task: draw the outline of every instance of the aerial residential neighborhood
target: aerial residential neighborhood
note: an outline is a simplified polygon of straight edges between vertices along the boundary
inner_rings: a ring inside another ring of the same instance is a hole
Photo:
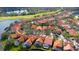
[[[0,18],[2,23],[2,24],[0,23],[1,26],[0,27],[1,32],[0,37],[0,50],[9,51],[33,51],[31,50],[38,51],[36,50],[41,51],[79,51],[79,27],[78,29],[79,25],[79,19],[78,15],[76,19],[76,15],[75,15],[73,10],[77,8],[62,8],[64,9],[60,8],[56,8],[58,9],[52,7],[50,8],[44,7],[46,8],[37,8],[33,9],[31,8],[33,12],[33,13],[29,14],[30,12],[24,9],[23,11],[23,9],[19,11],[18,10],[16,11],[7,11],[5,16],[3,16],[4,13],[1,14],[2,18]],[[1,29],[2,25],[4,25],[3,27],[5,26],[4,23],[6,24],[8,24],[2,21],[6,21],[11,22],[10,24],[3,29],[2,27]],[[12,13],[20,14],[20,16],[18,15],[16,15],[8,16]],[[39,10],[36,13],[35,10]],[[22,14],[20,13],[24,13],[26,14]],[[40,13],[39,11],[43,11],[41,12]],[[16,18],[11,18],[14,17]],[[17,20],[12,20],[15,19]]]

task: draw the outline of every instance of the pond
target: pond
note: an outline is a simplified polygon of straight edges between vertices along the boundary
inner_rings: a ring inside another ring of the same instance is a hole
[[[1,20],[0,23],[0,38],[1,40],[1,35],[4,31],[4,29],[10,25],[10,24],[16,22],[14,21],[19,21],[17,20]]]

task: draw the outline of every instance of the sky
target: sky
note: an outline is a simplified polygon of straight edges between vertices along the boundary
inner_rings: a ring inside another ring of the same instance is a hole
[[[22,7],[36,7],[34,6],[39,7],[60,7],[58,6],[64,7],[62,6],[67,7],[73,6],[71,7],[78,6],[79,6],[79,2],[78,4],[79,0],[0,0],[0,6],[3,7],[7,6],[11,7],[14,6],[19,7],[17,6]]]

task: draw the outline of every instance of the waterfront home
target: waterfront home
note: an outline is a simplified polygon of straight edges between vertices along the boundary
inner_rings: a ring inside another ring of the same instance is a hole
[[[18,24],[14,24],[11,28],[11,31],[14,32],[15,32],[21,29],[21,23],[16,23]]]

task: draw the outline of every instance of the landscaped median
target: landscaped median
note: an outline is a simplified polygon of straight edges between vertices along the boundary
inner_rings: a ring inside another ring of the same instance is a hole
[[[59,10],[46,12],[36,14],[32,15],[28,15],[18,16],[6,16],[8,17],[2,16],[1,15],[0,20],[9,20],[22,19],[30,19],[36,17],[34,16],[39,16],[51,14],[54,14],[62,11],[60,8]]]

